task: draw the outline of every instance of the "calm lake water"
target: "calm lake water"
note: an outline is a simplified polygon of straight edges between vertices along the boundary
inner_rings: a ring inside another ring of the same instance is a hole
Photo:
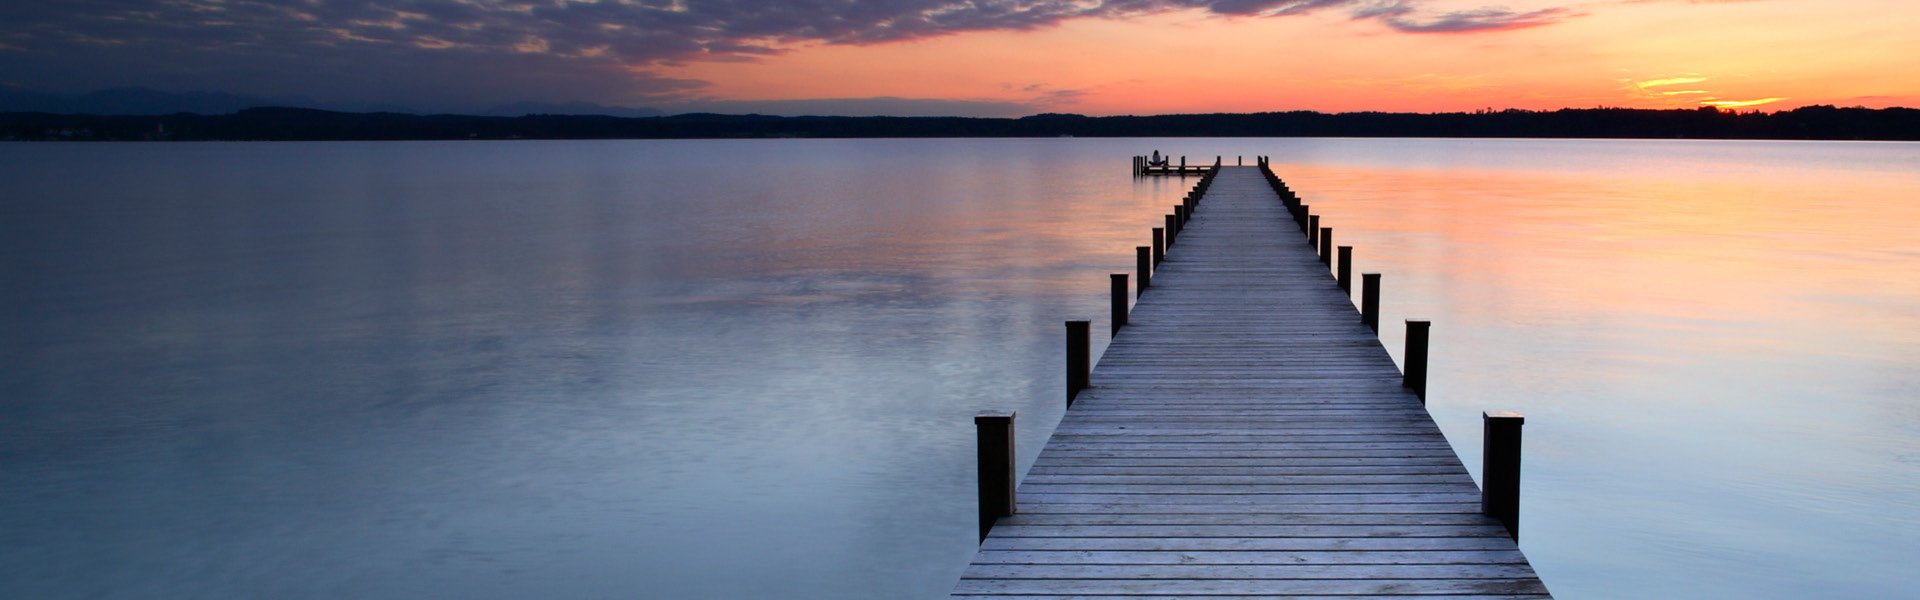
[[[1920,317],[1920,143],[1274,139],[1036,139],[84,145],[0,143],[0,597],[31,598],[271,597],[276,598],[940,598],[974,552],[972,415],[983,408],[1018,409],[1023,459],[1029,462],[1062,412],[1061,321],[1105,317],[1108,273],[1121,272],[1191,181],[1128,178],[1130,154],[1272,155],[1276,168],[1354,251],[1361,271],[1384,273],[1384,343],[1398,357],[1402,318],[1434,320],[1430,409],[1477,477],[1480,410],[1515,409],[1528,415],[1521,544],[1550,588],[1564,597],[1893,597],[1920,593]]]

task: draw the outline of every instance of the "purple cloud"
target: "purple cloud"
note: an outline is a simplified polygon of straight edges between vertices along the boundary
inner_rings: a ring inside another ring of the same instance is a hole
[[[1552,8],[1521,12],[1503,8],[1487,8],[1472,10],[1444,12],[1430,17],[1423,17],[1418,9],[1409,2],[1396,0],[1373,5],[1353,12],[1356,19],[1376,19],[1399,31],[1409,33],[1460,33],[1498,31],[1550,25],[1579,15],[1565,8]]]
[[[796,43],[871,44],[985,30],[1031,30],[1078,18],[1117,18],[1191,8],[1228,16],[1281,17],[1345,8],[1357,18],[1374,18],[1403,32],[1462,32],[1544,25],[1569,15],[1559,9],[1519,13],[1498,9],[1445,13],[1424,19],[1407,0],[1375,4],[1352,0],[664,0],[589,2],[562,0],[75,0],[0,3],[0,83],[66,92],[117,86],[147,86],[381,101],[444,109],[461,109],[520,100],[640,103],[681,100],[704,83],[660,76],[660,67],[693,61],[758,59]]]

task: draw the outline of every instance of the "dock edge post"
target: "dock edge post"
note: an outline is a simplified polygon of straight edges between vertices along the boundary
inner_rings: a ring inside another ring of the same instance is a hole
[[[1362,273],[1361,312],[1362,322],[1372,331],[1377,334],[1379,330],[1381,279],[1381,273]]]
[[[1151,253],[1151,248],[1146,246],[1137,246],[1136,251],[1136,268],[1138,275],[1136,298],[1142,296],[1151,284],[1151,276],[1153,269]]]
[[[1482,512],[1499,521],[1509,533],[1511,539],[1517,542],[1520,492],[1523,414],[1509,411],[1483,412]]]
[[[1405,355],[1405,367],[1403,377],[1403,386],[1412,389],[1420,399],[1421,403],[1425,405],[1425,394],[1427,386],[1430,321],[1406,320]]]
[[[1128,273],[1110,274],[1111,282],[1111,296],[1112,300],[1111,321],[1111,334],[1115,335],[1128,323]]]
[[[1165,253],[1165,229],[1161,227],[1155,227],[1151,229],[1151,238],[1153,250],[1153,265],[1156,267],[1164,261]]]
[[[1066,348],[1067,352],[1066,363],[1067,406],[1070,408],[1079,391],[1089,386],[1091,362],[1090,357],[1090,321],[1066,321]]]
[[[983,543],[999,518],[1015,514],[1017,501],[1016,494],[1015,421],[1016,411],[981,411],[976,416],[979,517],[979,539]]]
[[[1327,266],[1332,266],[1333,254],[1332,234],[1333,228],[1329,227],[1321,227],[1318,239],[1318,251],[1320,262]]]
[[[1338,246],[1338,267],[1336,273],[1337,283],[1343,294],[1351,295],[1352,252],[1353,246]]]

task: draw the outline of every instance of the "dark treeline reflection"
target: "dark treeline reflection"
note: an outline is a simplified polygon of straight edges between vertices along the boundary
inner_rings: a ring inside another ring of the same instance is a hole
[[[1046,114],[1014,119],[945,117],[795,117],[701,114],[641,118],[565,115],[502,117],[384,113],[345,113],[293,108],[256,108],[225,115],[106,116],[35,113],[0,113],[0,140],[404,140],[509,139],[974,137],[1399,137],[1920,140],[1920,108],[1843,108],[1821,105],[1776,112],[1725,112],[1712,108],[1664,110],[1605,108],[1542,111],[1516,110],[1427,114],[1370,112],[1333,114],[1304,111],[1276,113],[1090,117],[1066,114]]]

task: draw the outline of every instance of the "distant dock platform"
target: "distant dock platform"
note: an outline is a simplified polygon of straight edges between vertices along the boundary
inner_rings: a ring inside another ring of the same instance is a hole
[[[1215,168],[1221,166],[1222,157],[1218,156],[1212,164],[1188,164],[1185,156],[1175,157],[1170,155],[1165,157],[1133,156],[1133,173],[1134,177],[1155,176],[1205,176]]]
[[[1113,275],[1113,340],[1095,366],[1084,354],[1090,321],[1068,321],[1068,409],[1025,478],[1014,485],[1012,413],[979,416],[982,529],[981,547],[951,593],[955,598],[1340,597],[1551,598],[1548,590],[1517,545],[1519,414],[1486,412],[1486,493],[1476,484],[1424,407],[1427,323],[1410,320],[1408,368],[1403,374],[1377,338],[1379,277],[1368,273],[1359,308],[1352,302],[1351,247],[1332,247],[1332,233],[1267,166],[1214,166],[1155,169],[1135,160],[1135,175],[1196,174],[1204,177],[1140,253],[1132,288],[1125,274]]]

